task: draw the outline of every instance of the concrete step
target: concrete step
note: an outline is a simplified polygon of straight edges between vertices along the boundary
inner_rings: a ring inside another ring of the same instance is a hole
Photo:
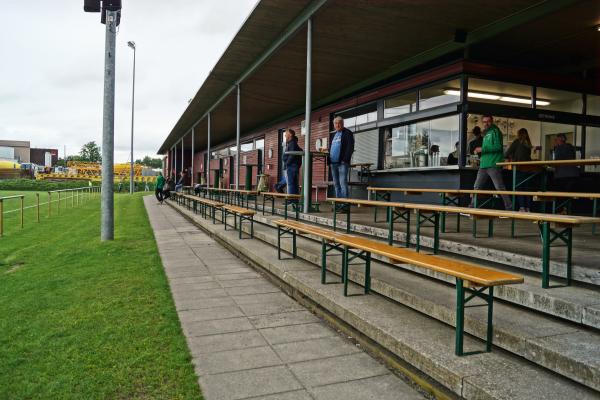
[[[444,320],[453,321],[453,299],[447,298],[447,293],[453,292],[452,288],[406,271],[398,271],[382,265],[375,265],[374,269],[377,273],[373,283],[374,289],[383,291],[382,273],[392,272],[405,274],[396,278],[399,283],[411,276],[434,285],[431,290],[419,287],[416,281],[397,288],[393,297],[406,297],[405,302],[416,301],[416,306],[421,307],[427,304],[434,309],[430,313],[439,316],[447,314],[439,320],[415,311],[415,306],[404,306],[383,296],[377,295],[343,297],[340,284],[320,285],[319,270],[302,258],[318,257],[320,253],[311,248],[311,241],[300,239],[300,258],[295,260],[277,260],[276,250],[262,240],[270,241],[272,228],[256,225],[256,232],[261,240],[239,240],[236,232],[223,230],[222,225],[214,225],[187,211],[179,209],[186,215],[236,251],[273,275],[379,344],[384,348],[417,368],[458,395],[468,399],[493,399],[536,398],[555,399],[576,398],[580,399],[597,398],[600,394],[501,349],[495,348],[493,352],[461,357],[454,356],[454,329]],[[531,353],[544,350],[544,343],[557,337],[548,335],[568,336],[572,331],[566,323],[561,331],[561,326],[540,327],[547,335],[524,342],[517,336],[515,346],[522,347],[524,354],[531,345]],[[495,316],[496,326],[505,324],[509,316],[502,306]],[[479,317],[469,312],[468,329],[474,332],[478,331]],[[466,350],[482,349],[483,343],[475,339],[466,338]],[[496,334],[496,343],[510,340],[510,333],[505,333],[508,327],[504,327]],[[351,279],[360,279],[359,271],[352,267]],[[418,289],[419,293],[434,292],[430,299],[414,293]],[[512,323],[518,326],[525,323],[526,317]],[[534,330],[538,321],[533,321],[530,329]],[[537,356],[548,357],[552,355],[545,352]],[[595,376],[584,376],[593,381]],[[329,280],[340,279],[330,275]],[[353,285],[353,290],[358,292],[359,288]],[[339,267],[332,264],[334,270]]]

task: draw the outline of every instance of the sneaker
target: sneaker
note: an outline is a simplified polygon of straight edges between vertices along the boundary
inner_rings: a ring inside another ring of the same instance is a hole
[[[520,207],[518,211],[519,212],[527,212],[526,208],[522,207]]]
[[[277,184],[275,186],[275,191],[278,193],[284,193],[283,188],[281,185]]]

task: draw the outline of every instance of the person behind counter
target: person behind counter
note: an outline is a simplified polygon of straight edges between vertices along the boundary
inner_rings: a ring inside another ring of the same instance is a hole
[[[515,162],[526,161],[531,161],[532,144],[528,132],[525,128],[520,128],[517,133],[517,137],[511,144],[505,153],[505,158]],[[527,171],[517,170],[516,175],[517,182],[525,182],[519,185],[519,190],[524,191],[530,190],[528,178],[532,175]],[[522,212],[530,212],[532,200],[529,196],[517,196],[516,198],[518,210]]]
[[[457,141],[455,144],[455,150],[448,155],[447,160],[447,165],[458,165],[459,146],[459,142]]]
[[[555,190],[569,192],[573,190],[575,186],[576,180],[579,177],[580,171],[577,166],[556,166],[554,172],[553,185]],[[576,151],[574,146],[567,142],[566,134],[561,133],[556,136],[554,142],[555,146],[553,152],[554,160],[572,160],[576,159]]]
[[[481,147],[483,143],[483,138],[481,129],[479,126],[475,126],[472,131],[472,134],[474,138],[469,142],[468,147],[468,154],[472,155],[476,154],[475,149]]]

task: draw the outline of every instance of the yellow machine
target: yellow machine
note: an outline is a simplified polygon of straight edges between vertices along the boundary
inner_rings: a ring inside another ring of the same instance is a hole
[[[59,173],[37,174],[36,179],[55,179],[82,180],[101,181],[101,175],[102,163],[71,161],[67,163],[68,171],[64,173]],[[130,164],[126,163],[114,164],[114,181],[123,181],[129,179],[130,169]],[[151,183],[155,182],[156,178],[155,176],[142,176],[143,165],[139,164],[134,164],[134,182],[147,183]]]

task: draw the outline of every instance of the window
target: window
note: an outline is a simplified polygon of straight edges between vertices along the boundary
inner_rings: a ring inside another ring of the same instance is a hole
[[[384,168],[434,167],[447,165],[447,159],[449,154],[455,151],[455,146],[459,138],[459,115],[455,115],[447,117],[434,119],[417,123],[386,129],[384,133],[385,143],[385,157]]]
[[[600,127],[594,127],[588,126],[586,129],[586,158],[600,158]]]
[[[372,163],[374,167],[376,167],[379,153],[379,130],[376,129],[357,133],[354,135],[355,143],[355,151],[352,156],[352,163]]]
[[[591,95],[587,95],[587,115],[591,115],[600,116],[600,96]]]
[[[264,149],[264,139],[259,139],[255,141],[255,148],[258,149]]]
[[[240,146],[240,148],[241,152],[245,152],[252,151],[254,148],[254,143],[252,142],[248,142],[250,143],[242,143]]]
[[[388,118],[397,116],[417,111],[416,110],[417,92],[412,92],[389,98],[384,100],[384,118]]]
[[[426,88],[420,90],[419,109],[422,110],[440,106],[459,102],[460,98],[460,82],[459,78],[454,80],[448,81]]]
[[[575,145],[578,150],[577,157],[580,158],[581,134],[581,126],[552,123],[530,120],[498,117],[494,117],[494,124],[499,128],[503,135],[503,140],[504,150],[506,151],[513,141],[517,139],[518,131],[522,128],[526,129],[533,147],[531,155],[532,160],[547,160],[552,159],[552,150],[554,146],[554,139],[558,133],[562,133],[566,134],[568,143]],[[475,126],[482,128],[481,119],[481,115],[469,114],[467,121],[467,129],[468,133],[467,143],[474,139],[471,133]]]
[[[354,131],[359,130],[360,125],[375,122],[377,121],[377,103],[371,103],[356,107],[355,108],[334,114],[334,117],[341,116],[344,120],[344,127]],[[332,123],[333,125],[333,118]]]
[[[583,109],[583,102],[582,95],[579,93],[543,88],[539,87],[536,91],[536,108],[543,109],[566,112],[581,114]]]
[[[532,101],[531,96],[532,88],[531,86],[515,84],[512,83],[470,78],[468,82],[468,100],[473,101],[487,103],[491,103],[511,106],[531,108]]]

